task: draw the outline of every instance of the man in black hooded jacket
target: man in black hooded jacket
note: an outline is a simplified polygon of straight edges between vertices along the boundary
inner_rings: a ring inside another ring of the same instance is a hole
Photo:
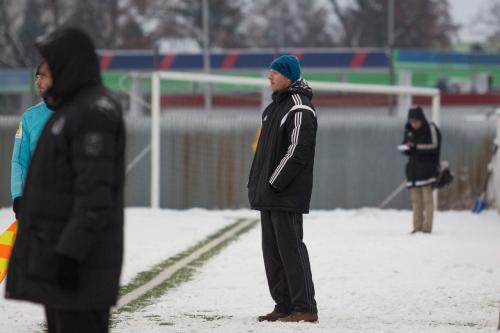
[[[428,122],[421,107],[412,107],[408,113],[408,121],[405,126],[403,144],[409,148],[403,152],[410,157],[406,166],[407,187],[410,189],[413,214],[413,229],[412,233],[421,232],[428,233],[432,233],[434,205],[432,191],[432,185],[436,182],[439,164],[441,144],[441,134],[437,126],[433,123]]]
[[[271,295],[276,305],[271,313],[259,317],[258,321],[277,321],[294,322],[303,321],[314,322],[318,319],[316,302],[314,298],[314,288],[307,249],[303,241],[302,214],[308,213],[312,189],[316,133],[317,129],[316,111],[311,103],[312,92],[307,84],[300,76],[300,67],[297,58],[291,55],[284,55],[274,60],[271,64],[269,78],[273,94],[273,101],[262,113],[262,128],[250,173],[248,185],[249,200],[252,208],[261,211],[262,245],[266,274]]]
[[[56,112],[48,121],[42,132],[28,172],[19,214],[19,230],[10,260],[5,294],[7,298],[32,301],[44,305],[48,324],[48,332],[108,332],[109,309],[116,302],[123,254],[123,199],[125,132],[120,106],[101,83],[99,66],[93,43],[85,33],[75,28],[62,28],[38,39],[36,43],[37,49],[48,64],[54,83],[43,95],[47,105]]]

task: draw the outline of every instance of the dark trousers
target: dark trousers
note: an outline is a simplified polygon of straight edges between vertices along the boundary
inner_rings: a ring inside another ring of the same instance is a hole
[[[45,312],[47,321],[48,333],[108,333],[109,321],[109,315],[110,313],[109,309],[89,310],[84,311],[76,310],[57,309],[45,307]]]
[[[294,311],[318,313],[315,298],[315,294],[307,248],[303,242],[302,214],[277,211],[261,211],[262,241],[262,248],[267,279],[271,295],[276,304],[275,309],[280,312],[287,313]]]

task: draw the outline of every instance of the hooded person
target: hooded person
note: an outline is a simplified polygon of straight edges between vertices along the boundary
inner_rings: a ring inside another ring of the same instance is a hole
[[[101,83],[99,64],[92,41],[83,31],[73,28],[62,28],[36,40],[36,47],[51,71],[53,83],[43,96],[49,108],[55,113],[48,121],[42,132],[29,169],[19,212],[19,226],[17,238],[10,258],[5,297],[12,299],[26,300],[44,305],[47,319],[48,332],[108,332],[109,308],[116,303],[123,255],[123,203],[125,132],[120,106],[110,93]]]
[[[313,182],[313,172],[317,126],[316,112],[311,102],[313,94],[306,81],[300,77],[301,71],[298,59],[292,55],[284,55],[274,60],[270,66],[269,79],[272,92],[272,101],[262,113],[262,126],[248,180],[248,196],[251,207],[261,212],[262,244],[264,263],[269,289],[275,304],[273,311],[258,317],[258,321],[315,322],[318,318],[314,287],[307,249],[303,241],[302,214],[308,214]]]
[[[406,171],[407,187],[410,189],[413,213],[413,229],[412,233],[419,232],[432,233],[434,204],[432,193],[433,185],[437,179],[440,155],[441,143],[441,134],[439,128],[433,123],[427,120],[421,107],[417,106],[410,109],[408,113],[408,120],[405,126],[403,144],[409,148],[403,152],[409,157],[406,167]]]

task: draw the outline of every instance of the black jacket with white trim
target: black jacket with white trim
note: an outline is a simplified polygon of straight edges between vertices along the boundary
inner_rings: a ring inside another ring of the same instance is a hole
[[[313,180],[313,172],[317,125],[316,112],[311,102],[312,91],[304,80],[300,79],[285,90],[273,94],[273,100],[264,111],[262,115],[262,129],[249,176],[248,189],[249,200],[252,209],[261,210],[273,210],[290,211],[300,213],[308,213],[309,209]]]
[[[413,129],[408,122],[405,126],[403,144],[413,143],[415,147],[403,153],[409,156],[409,159],[406,168],[407,187],[417,187],[435,184],[437,177],[439,164],[441,144],[441,134],[439,128],[433,123],[427,121],[423,112],[418,112],[418,119],[422,122],[422,126],[417,130]]]

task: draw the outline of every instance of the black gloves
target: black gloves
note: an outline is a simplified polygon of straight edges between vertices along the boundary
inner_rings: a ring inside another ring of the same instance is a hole
[[[17,220],[20,212],[21,197],[16,197],[13,202],[13,212],[14,210],[16,220]]]
[[[76,290],[78,286],[79,282],[79,267],[80,265],[78,261],[65,255],[60,255],[60,253],[57,257],[57,267],[56,272],[57,282],[62,289],[69,290]]]

